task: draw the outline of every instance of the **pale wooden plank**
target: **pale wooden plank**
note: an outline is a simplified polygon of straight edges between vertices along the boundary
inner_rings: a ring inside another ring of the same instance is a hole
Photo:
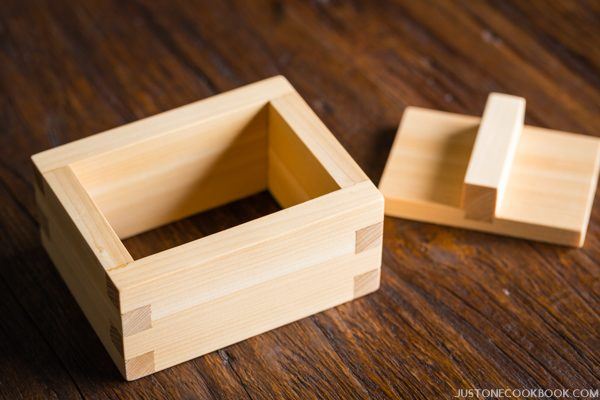
[[[353,299],[355,295],[354,277],[379,268],[381,261],[381,249],[375,248],[356,255],[352,252],[322,263],[280,277],[245,288],[166,317],[154,322],[153,328],[125,338],[126,358],[131,358],[154,350],[156,371],[164,368],[223,347]]]
[[[122,243],[104,216],[87,192],[81,185],[71,168],[67,166],[44,173],[44,177],[56,200],[56,205],[63,208],[70,220],[54,221],[57,223],[74,224],[88,246],[104,269],[108,269],[125,265],[133,261],[131,256]]]
[[[309,106],[295,91],[273,99],[270,104],[274,111],[279,115],[324,167],[339,186],[344,188],[369,179]]]
[[[122,374],[126,374],[122,352],[122,343],[118,342],[121,336],[117,334],[116,343],[111,335],[111,328],[119,331],[121,324],[120,317],[116,308],[107,298],[106,294],[99,291],[91,278],[82,274],[81,265],[86,262],[69,246],[69,242],[62,228],[57,226],[53,226],[49,236],[42,232],[41,237],[42,244],[50,257],[53,263],[98,337],[101,341],[115,364]]]
[[[71,165],[80,180],[120,237],[125,238],[156,227],[259,192],[267,188],[267,107],[254,105],[236,110],[222,116],[167,135],[145,140],[135,145],[118,149],[79,161]]]
[[[151,304],[154,319],[180,311],[195,304],[219,297],[248,285],[252,285],[346,253],[355,251],[355,231],[382,221],[383,198],[370,182],[364,182],[353,187],[343,189],[302,204],[186,244],[133,262],[122,268],[110,270],[111,277],[120,289],[122,313]]]
[[[280,101],[274,101],[274,105],[269,107],[268,141],[269,145],[269,164],[268,173],[269,189],[277,201],[284,207],[289,207],[340,189],[340,186],[321,162],[278,111]]]
[[[164,136],[214,118],[219,118],[237,108],[253,105],[262,106],[266,105],[270,99],[292,91],[292,87],[284,76],[276,76],[251,84],[196,102],[180,107],[94,135],[37,154],[32,157],[34,162],[41,172],[46,172],[99,154],[135,144],[142,140]]]

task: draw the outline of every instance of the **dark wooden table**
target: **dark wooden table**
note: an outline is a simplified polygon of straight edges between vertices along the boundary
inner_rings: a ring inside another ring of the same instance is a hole
[[[591,135],[600,135],[600,1],[454,1],[338,2],[334,1],[250,2],[101,1],[74,2],[3,0],[0,7],[0,397],[10,399],[37,398],[450,398],[463,388],[600,388],[600,198],[597,194],[584,249],[573,249],[390,218],[386,218],[381,289],[375,294],[234,345],[132,383],[124,382],[40,245],[32,188],[31,154],[276,74],[284,73],[375,183],[379,180],[399,120],[407,104],[476,115],[480,115],[490,90],[527,97],[527,123]],[[205,235],[270,211],[276,206],[267,195],[259,195],[128,240],[127,246],[137,256]]]

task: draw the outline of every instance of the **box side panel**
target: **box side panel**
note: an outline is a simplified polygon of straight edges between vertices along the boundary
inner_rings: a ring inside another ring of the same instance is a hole
[[[371,182],[365,182],[355,187],[344,189],[266,217],[221,233],[214,243],[209,237],[138,261],[110,272],[122,289],[121,300],[126,310],[151,310],[150,323],[143,329],[135,329],[124,337],[126,365],[133,366],[126,372],[129,380],[170,366],[374,291],[379,287],[381,257],[383,213],[383,198]],[[156,276],[152,272],[154,268],[162,272]]]
[[[382,221],[383,199],[371,182],[366,182],[351,188],[343,189],[325,196],[210,236],[136,261],[123,268],[118,268],[109,272],[121,291],[121,309],[125,313],[151,304],[153,320],[227,294],[247,286],[254,285],[336,257],[354,251],[356,238],[355,231]]]
[[[218,118],[238,108],[254,105],[260,107],[266,105],[270,99],[292,91],[292,87],[284,77],[276,76],[224,93],[131,123],[36,154],[31,158],[42,173],[68,165],[75,162],[110,151],[135,144],[148,139],[168,135],[174,131],[194,125],[202,121]]]
[[[40,223],[42,244],[48,253],[53,263],[88,320],[120,371],[124,374],[125,370],[123,355],[121,328],[121,318],[116,303],[119,296],[110,295],[112,285],[104,269],[76,227],[72,222],[52,190],[40,175],[41,179],[37,179],[35,187]]]
[[[65,167],[45,174],[35,182],[35,197],[43,220],[42,228],[47,231],[50,223],[64,232],[67,246],[75,249],[84,262],[81,266],[82,272],[89,276],[98,285],[98,289],[105,291],[106,270],[112,268],[125,265],[133,260],[106,220],[95,206],[89,197],[81,188],[69,168]]]
[[[275,107],[269,106],[268,135],[268,183],[269,189],[280,205],[285,208],[295,205],[340,189],[340,186],[302,140],[294,131]]]
[[[71,165],[78,178],[121,238],[127,237],[220,205],[251,195],[266,189],[267,185],[267,108],[258,104],[230,111],[227,115],[173,132],[169,135],[146,140],[135,145],[117,149],[99,156],[86,159]]]
[[[374,248],[358,254],[348,254],[230,294],[153,322],[153,328],[125,338],[126,357],[130,360],[153,352],[154,365],[147,370],[157,371],[188,360],[327,309],[374,290],[378,287],[378,280],[381,261],[381,248]],[[355,280],[367,274],[376,276],[376,280],[356,288]]]
[[[168,297],[162,298],[157,287],[153,289],[158,296],[152,307],[151,327],[124,337],[125,355],[126,360],[151,359],[153,364],[144,366],[144,371],[157,371],[337,305],[376,290],[379,286],[382,240],[383,212],[382,198],[374,188],[369,201],[363,201],[332,218],[325,218],[316,225],[312,224],[283,236],[273,237],[257,248],[243,250],[224,257],[213,264],[201,265],[195,270],[217,270],[217,275],[208,278],[208,284],[201,275],[181,275],[181,282],[188,282],[187,295],[192,296],[198,292],[212,292],[210,296],[199,298],[197,303],[181,309],[171,308],[171,312],[165,313]],[[174,294],[176,299],[179,288],[172,285],[165,281],[162,289]],[[133,373],[127,375],[132,379],[144,374]]]
[[[305,145],[312,157],[316,158],[339,187],[344,188],[369,179],[352,158],[298,93],[293,92],[274,99],[270,103],[270,117],[275,117],[273,124],[269,126],[269,130],[276,134],[280,128],[283,132],[290,131]],[[287,148],[289,138],[288,142],[282,141],[279,147],[275,149],[280,162],[286,163],[294,156],[293,147]],[[302,164],[297,163],[289,168],[292,173],[304,173]],[[299,181],[300,185],[306,189],[310,188],[307,181]],[[320,176],[314,179],[323,179]],[[281,137],[285,139],[285,135]]]

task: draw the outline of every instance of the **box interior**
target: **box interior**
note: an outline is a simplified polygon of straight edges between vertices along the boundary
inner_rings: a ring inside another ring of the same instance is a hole
[[[74,163],[71,167],[84,187],[120,238],[124,239],[207,210],[268,190],[283,209],[339,189],[340,187],[272,105],[249,106],[222,114],[137,143]]]
[[[121,240],[125,247],[134,260],[138,260],[184,244],[271,214],[281,210],[281,208],[269,191],[265,190],[259,193],[207,210],[138,234]]]

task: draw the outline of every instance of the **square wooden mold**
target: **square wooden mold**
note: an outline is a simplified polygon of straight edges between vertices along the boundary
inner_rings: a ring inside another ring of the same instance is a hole
[[[39,209],[42,242],[51,259],[123,376],[129,380],[139,378],[372,292],[379,287],[382,242],[383,198],[376,188],[284,77],[275,77],[33,155],[36,198]],[[120,240],[246,196],[268,189],[283,210],[194,241],[134,261]]]

